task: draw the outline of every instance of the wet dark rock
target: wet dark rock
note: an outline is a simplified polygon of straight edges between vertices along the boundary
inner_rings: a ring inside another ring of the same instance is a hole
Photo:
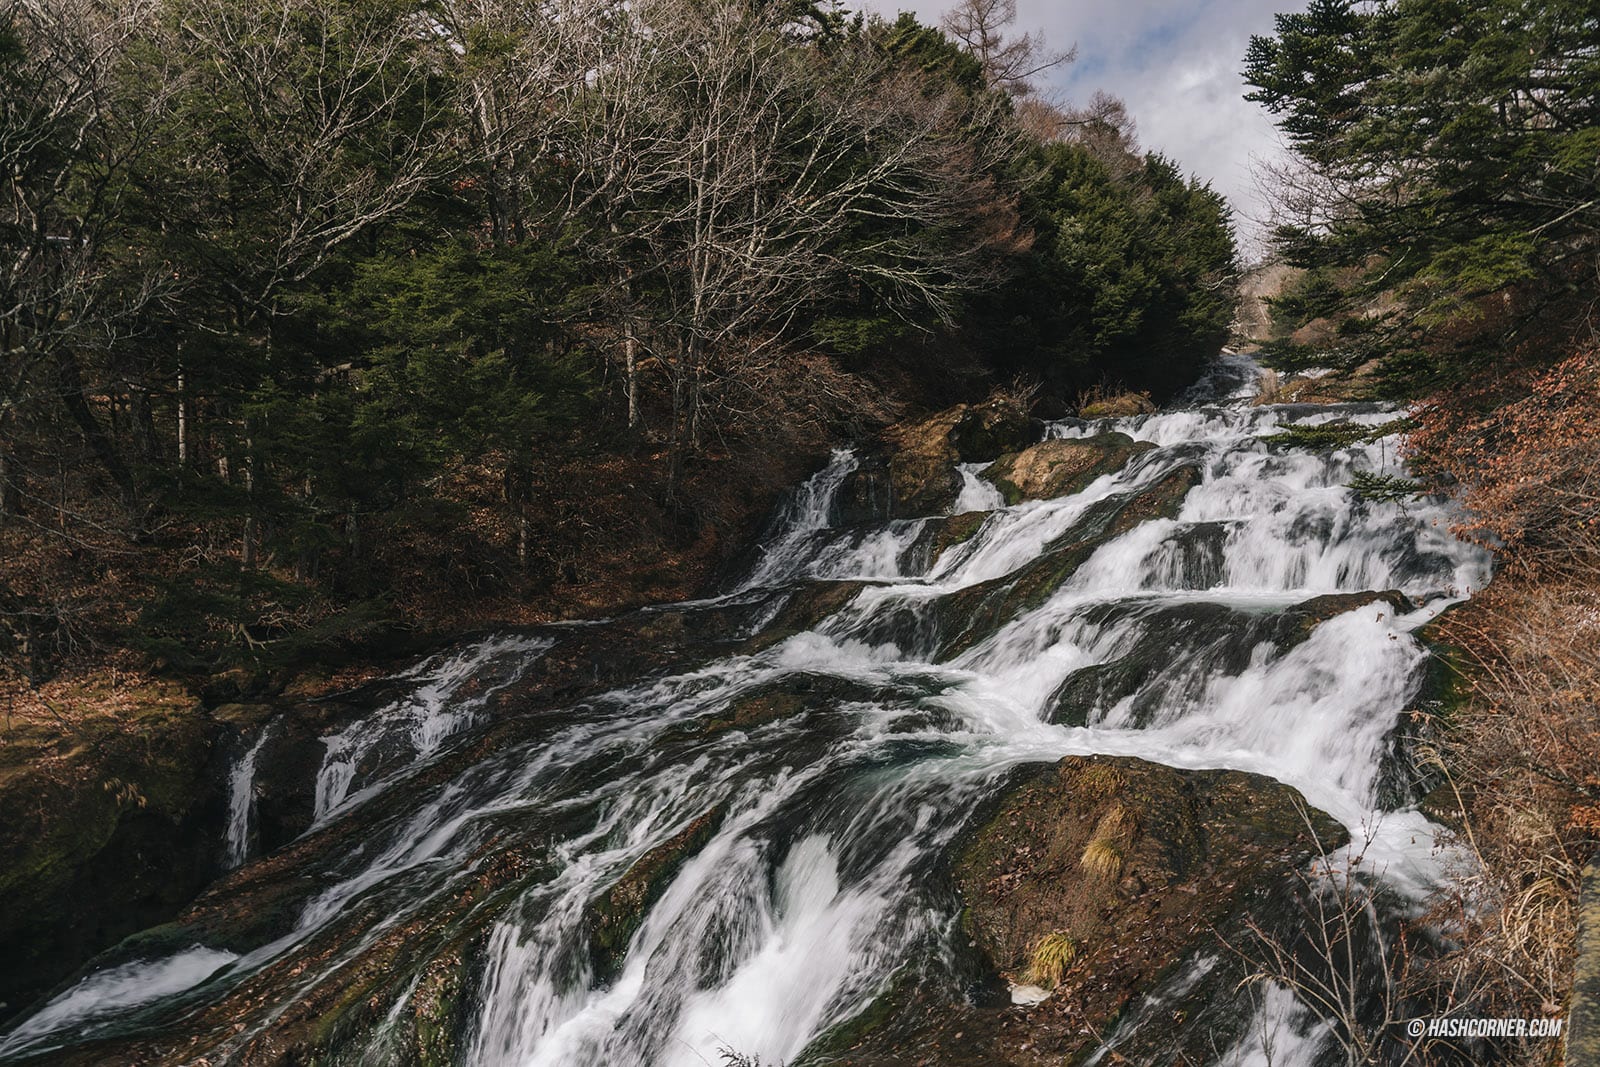
[[[844,480],[835,499],[833,521],[841,526],[861,525],[885,522],[893,518],[895,500],[888,457],[881,454],[871,454],[861,458],[856,467]]]
[[[204,716],[186,696],[154,688],[123,694],[135,704],[109,728],[86,717],[80,733],[51,744],[49,753],[33,749],[32,738],[19,731],[7,737],[0,772],[0,892],[0,1021],[16,1014],[78,968],[88,958],[134,932],[169,919],[219,873],[220,843],[227,818],[222,760],[230,730]]]
[[[1198,483],[1199,475],[1192,467],[1181,467],[1140,492],[1109,497],[1090,510],[1075,528],[1049,544],[1039,557],[1009,574],[977,584],[941,598],[933,608],[940,622],[939,656],[947,658],[968,649],[1021,614],[1046,601],[1102,545],[1143,522],[1176,515],[1188,490]],[[1215,548],[1220,554],[1220,539]],[[1219,524],[1217,536],[1223,535]]]
[[[945,551],[954,546],[965,543],[971,539],[988,519],[989,512],[967,512],[946,518],[936,524],[930,523],[930,546],[932,559],[937,560]]]
[[[1381,602],[1388,605],[1392,614],[1401,615],[1415,610],[1416,606],[1399,590],[1328,594],[1316,597],[1300,603],[1288,609],[1286,613],[1292,617],[1300,628],[1308,633],[1318,625],[1332,618],[1377,602]]]
[[[1127,653],[1115,659],[1075,671],[1066,678],[1051,699],[1049,721],[1080,726],[1099,721],[1102,714],[1126,699],[1132,702],[1123,710],[1128,725],[1144,728],[1187,696],[1200,676],[1215,678],[1239,675],[1251,666],[1257,647],[1269,642],[1280,656],[1309,638],[1317,625],[1345,612],[1382,601],[1398,614],[1412,609],[1409,601],[1397,591],[1322,595],[1279,611],[1252,611],[1220,603],[1192,602],[1147,607],[1108,605],[1103,612],[1134,611],[1146,614],[1139,624],[1142,632]]]
[[[615,885],[590,902],[585,914],[591,963],[598,981],[609,984],[618,974],[629,943],[648,912],[685,863],[715,835],[727,812],[720,804],[697,817],[671,838],[652,849],[631,866]]]
[[[896,425],[885,431],[878,446],[870,450],[841,487],[837,504],[839,521],[845,525],[890,519],[944,514],[952,507],[962,488],[958,464],[993,461],[1006,453],[1021,450],[1040,435],[1040,426],[1018,407],[1002,400],[978,405],[958,405],[921,419]]]
[[[806,632],[842,608],[865,588],[865,583],[856,581],[826,582],[806,582],[788,595],[778,613],[758,634],[744,641],[740,647],[740,651],[755,652],[768,648],[800,633]]]

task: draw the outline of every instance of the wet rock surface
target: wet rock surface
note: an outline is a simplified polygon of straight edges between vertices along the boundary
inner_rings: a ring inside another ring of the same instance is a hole
[[[0,1023],[25,1008],[93,954],[146,927],[166,919],[196,895],[220,871],[219,841],[226,814],[220,781],[228,728],[199,714],[190,697],[176,686],[152,686],[123,696],[135,703],[136,713],[107,722],[86,720],[63,741],[57,733],[36,748],[29,737],[13,731],[0,751],[0,854],[5,856],[0,883]],[[85,693],[85,703],[103,700],[104,694]]]
[[[1349,816],[1392,801],[1372,795],[1420,666],[1402,594],[1354,592],[1364,585],[1431,600],[1472,569],[1427,513],[1352,503],[1340,490],[1352,465],[1388,463],[1366,444],[1332,456],[1258,438],[1288,415],[1238,406],[1057,424],[1053,432],[1102,438],[1039,451],[962,408],[907,429],[875,455],[841,453],[795,493],[726,595],[580,624],[544,627],[452,650],[451,670],[415,670],[334,698],[222,709],[230,758],[271,724],[254,780],[256,852],[174,919],[102,953],[85,974],[139,981],[194,948],[249,959],[130,1012],[98,994],[87,1013],[21,1052],[52,1063],[676,1063],[716,1062],[722,1049],[770,1063],[1034,1064],[1080,1063],[1104,1037],[1117,1041],[1104,1063],[1215,1062],[1251,1022],[1234,969],[1206,961],[1251,918],[1285,930],[1299,871],[1344,831],[1298,805],[1292,787],[1239,771],[1177,770],[1125,756],[1060,756],[1098,747],[1182,764],[1266,769]],[[318,798],[319,748],[393,710],[407,729],[349,749],[342,806]],[[957,488],[990,505],[972,465],[1006,459],[1015,492],[1068,493],[989,512],[952,516]],[[1119,472],[1080,498],[1069,494],[1095,479],[1096,452],[1122,454]],[[1013,1004],[1008,983],[1028,983],[1051,993],[1028,1008]]]
[[[1315,857],[1344,843],[1345,830],[1305,804],[1294,790],[1260,776],[1228,771],[1182,771],[1132,758],[1074,757],[1037,769],[1008,791],[995,812],[979,825],[953,862],[953,881],[962,903],[961,928],[995,975],[1014,983],[1038,981],[1034,960],[1045,938],[1063,938],[1072,948],[1047,1000],[1029,1007],[1014,1006],[992,993],[934,1007],[909,995],[849,1048],[831,1049],[829,1062],[860,1065],[1072,1064],[1082,1061],[1135,999],[1197,950],[1224,952],[1215,930],[1296,885],[1295,875]]]
[[[1006,453],[1022,449],[1039,436],[1040,427],[1018,407],[1000,400],[978,405],[957,405],[929,417],[897,425],[884,432],[881,445],[868,449],[857,470],[845,481],[840,498],[840,518],[845,525],[896,518],[943,514],[951,508],[961,490],[958,464],[994,461]]]

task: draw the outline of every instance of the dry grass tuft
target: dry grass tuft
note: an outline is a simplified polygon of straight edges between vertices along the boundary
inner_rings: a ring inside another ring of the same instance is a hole
[[[1073,780],[1076,790],[1089,798],[1098,798],[1116,796],[1124,790],[1127,784],[1127,776],[1117,767],[1102,763],[1093,763],[1079,771]]]
[[[1130,838],[1138,832],[1138,818],[1131,810],[1117,802],[1100,818],[1092,837],[1113,840],[1122,840]]]
[[[1057,931],[1041,937],[1031,952],[1028,978],[1031,983],[1050,990],[1058,985],[1076,960],[1078,952],[1077,942],[1063,932]]]
[[[1125,855],[1122,845],[1114,839],[1096,836],[1089,841],[1080,858],[1080,868],[1093,879],[1104,882],[1114,882],[1120,878],[1125,864]]]

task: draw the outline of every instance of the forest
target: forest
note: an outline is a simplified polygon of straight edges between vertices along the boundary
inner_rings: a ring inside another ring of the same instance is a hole
[[[882,425],[896,415],[1010,388],[1041,391],[1063,411],[1087,391],[1172,393],[1222,346],[1232,314],[1233,240],[1225,202],[1166,158],[1140,152],[1121,104],[1101,97],[1076,110],[1048,103],[1029,80],[1068,58],[1008,29],[1005,5],[971,4],[950,31],[808,3],[719,0],[395,3],[390,0],[8,0],[0,13],[0,147],[8,189],[0,225],[0,636],[16,684],[110,656],[202,679],[230,671],[248,689],[311,657],[583,602],[590,610],[664,592],[687,594],[829,442]]]
[[[1242,264],[1230,203],[1179,161],[1145,148],[1122,101],[1055,90],[1076,54],[1020,26],[1016,0],[960,0],[937,21],[810,0],[0,0],[0,758],[0,1062],[17,1063],[711,1064],[757,1067],[1132,1063],[1597,1066],[1600,1056],[1600,125],[1600,13],[1586,0],[1309,0],[1230,57],[1285,148],[1257,168],[1273,204],[1263,263]],[[1500,1036],[1454,1026],[1481,1019],[1538,1023]]]

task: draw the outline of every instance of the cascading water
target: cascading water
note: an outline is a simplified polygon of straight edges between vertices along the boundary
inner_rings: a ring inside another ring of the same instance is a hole
[[[526,707],[489,714],[475,694],[439,723],[439,689],[516,692],[574,631],[485,642],[417,672],[419,697],[388,706],[327,740],[314,829],[275,863],[291,877],[244,867],[228,892],[294,901],[287,921],[214,945],[199,914],[167,953],[106,960],[0,1038],[0,1061],[108,1038],[218,1063],[269,1047],[307,1005],[361,978],[374,1014],[365,1025],[327,1032],[343,1062],[388,1062],[403,1027],[450,988],[456,1058],[477,1065],[715,1063],[726,1048],[769,1064],[793,1062],[818,1036],[866,1009],[907,960],[949,961],[958,906],[933,875],[976,808],[1017,765],[1088,753],[1132,755],[1176,767],[1253,770],[1293,786],[1342,823],[1397,884],[1414,891],[1431,877],[1431,825],[1381,783],[1396,720],[1416,686],[1424,655],[1410,631],[1488,579],[1487,556],[1448,537],[1447,505],[1362,502],[1344,487],[1357,470],[1397,470],[1391,439],[1319,454],[1260,440],[1283,427],[1338,420],[1378,426],[1395,413],[1376,406],[1249,408],[1253,363],[1231,356],[1183,409],[1127,419],[1053,424],[1057,439],[1117,432],[1154,446],[1070,496],[1009,506],[969,467],[956,508],[990,512],[975,534],[937,554],[922,550],[940,517],[837,528],[833,502],[856,460],[844,452],[799,492],[737,592],[676,608],[678,631],[651,621],[652,644],[670,644],[718,612],[740,610],[748,624],[672,666],[617,687],[530,696]],[[1017,574],[1124,503],[1185,470],[1193,481],[1176,512],[1105,537],[1068,577],[984,629],[973,629],[970,592]],[[1268,988],[1259,1014],[1296,1025],[1275,1063],[1312,1063],[1323,1043],[1286,992]],[[1324,594],[1390,590],[1406,597],[1357,599],[1294,642],[1275,624],[1287,609]],[[831,612],[792,633],[777,631],[790,602],[839,581],[860,581]],[[595,901],[649,879],[648,907],[610,944]],[[408,772],[361,772],[369,755],[403,737]],[[1150,662],[1120,686],[1099,682],[1107,666]],[[1248,1038],[1218,1062],[1258,1062]]]
[[[256,765],[261,749],[270,736],[271,724],[261,729],[256,738],[240,756],[229,775],[229,818],[226,843],[226,861],[229,868],[237,867],[247,859],[250,848],[251,825],[255,807],[254,782]]]

